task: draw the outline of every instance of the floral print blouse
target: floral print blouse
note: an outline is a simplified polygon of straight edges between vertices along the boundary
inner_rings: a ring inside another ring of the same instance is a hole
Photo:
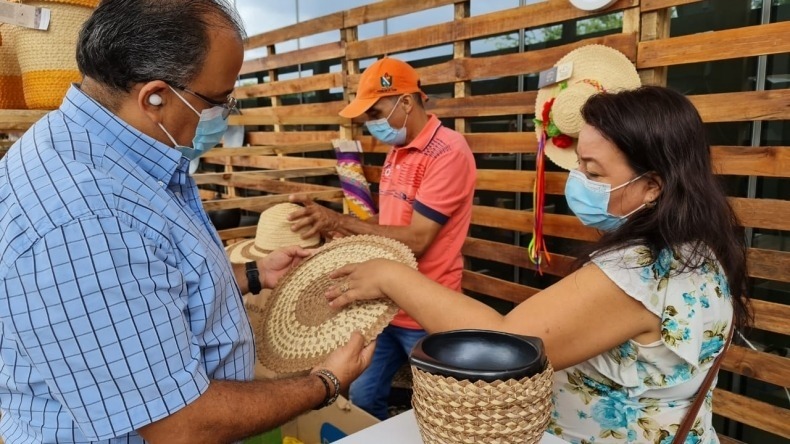
[[[630,340],[607,352],[555,374],[553,397],[555,408],[549,428],[550,432],[574,444],[601,443],[640,443],[671,444],[675,434],[716,356],[720,353],[731,328],[733,309],[727,280],[718,262],[706,262],[696,269],[676,273],[681,268],[676,251],[663,250],[654,261],[649,248],[632,247],[605,254],[593,261],[614,283],[661,319],[661,339],[652,344],[640,344]],[[711,391],[709,391],[685,444],[719,443],[712,425]]]

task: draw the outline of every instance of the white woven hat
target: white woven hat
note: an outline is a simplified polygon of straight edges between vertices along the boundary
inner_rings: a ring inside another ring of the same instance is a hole
[[[633,63],[622,53],[612,48],[601,45],[587,45],[571,51],[557,62],[555,66],[572,63],[572,74],[569,79],[540,89],[537,94],[535,110],[536,118],[536,135],[539,141],[546,130],[545,154],[554,163],[567,171],[577,167],[577,159],[575,148],[579,132],[584,123],[581,114],[582,107],[591,96],[603,92],[613,92],[638,88],[641,84],[640,78]],[[550,123],[543,122],[548,115]]]
[[[330,308],[324,294],[330,287],[340,283],[329,279],[330,273],[345,265],[380,258],[393,260],[417,269],[417,262],[411,250],[404,244],[384,237],[368,235],[358,235],[338,239],[323,246],[312,256],[293,269],[281,279],[264,306],[258,322],[252,325],[257,347],[257,354],[264,367],[280,374],[291,374],[309,370],[323,361],[331,352],[347,343],[354,331],[361,331],[367,342],[374,340],[396,315],[398,308],[388,299],[355,302],[337,311]]]
[[[273,206],[262,212],[258,223],[255,238],[230,245],[225,248],[231,263],[240,264],[260,259],[279,248],[295,245],[305,248],[311,248],[319,246],[321,242],[321,236],[317,234],[307,239],[302,239],[301,235],[309,228],[294,233],[291,229],[291,222],[287,219],[289,214],[304,207],[291,203],[281,203]]]

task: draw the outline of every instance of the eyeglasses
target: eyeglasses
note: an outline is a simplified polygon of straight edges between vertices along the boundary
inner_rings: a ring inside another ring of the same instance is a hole
[[[212,106],[218,106],[223,108],[222,115],[223,119],[227,119],[231,112],[237,111],[237,99],[230,94],[224,102],[218,102],[214,101],[207,97],[201,94],[186,88],[177,87],[180,89],[200,99],[208,104]]]

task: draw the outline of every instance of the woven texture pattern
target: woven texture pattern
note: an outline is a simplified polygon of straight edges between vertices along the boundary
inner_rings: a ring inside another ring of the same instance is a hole
[[[264,322],[253,326],[259,359],[265,367],[279,373],[296,373],[308,370],[320,363],[329,353],[346,344],[355,330],[361,331],[367,342],[372,341],[394,317],[398,308],[388,300],[356,302],[339,311],[331,310],[324,295],[327,289],[339,283],[328,278],[331,272],[347,264],[358,263],[377,258],[384,258],[403,263],[415,269],[418,264],[410,249],[402,243],[382,237],[365,235],[348,237],[336,240],[320,248],[316,254],[302,263],[282,278],[264,307]]]
[[[84,5],[96,4],[95,1],[74,1],[66,2],[26,1],[22,2],[32,6],[51,8],[51,21],[48,31],[41,31],[19,27],[14,27],[19,65],[22,75],[23,86],[27,107],[33,109],[50,109],[58,107],[71,83],[79,81],[80,77],[75,57],[77,40],[80,28],[92,13],[92,9]]]
[[[518,380],[496,381],[492,383],[481,381],[473,382],[430,374],[412,366],[414,392],[412,400],[416,419],[425,444],[481,443],[492,444],[532,444],[540,441],[547,427],[553,407],[551,400],[554,369],[549,364],[546,370],[529,378]]]
[[[12,26],[5,24],[0,24],[0,109],[21,109],[25,108],[25,104],[22,86],[21,72],[17,59],[15,39],[14,33],[11,32]]]

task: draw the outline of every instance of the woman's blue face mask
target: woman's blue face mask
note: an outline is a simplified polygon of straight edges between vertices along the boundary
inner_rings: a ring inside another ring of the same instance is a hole
[[[584,225],[589,226],[605,231],[610,231],[614,230],[624,223],[628,217],[647,205],[643,204],[624,216],[616,216],[609,213],[608,209],[611,193],[628,185],[642,178],[646,173],[640,175],[619,186],[612,188],[611,185],[591,180],[578,170],[572,170],[566,183],[565,192],[566,201],[573,212],[581,221]]]

